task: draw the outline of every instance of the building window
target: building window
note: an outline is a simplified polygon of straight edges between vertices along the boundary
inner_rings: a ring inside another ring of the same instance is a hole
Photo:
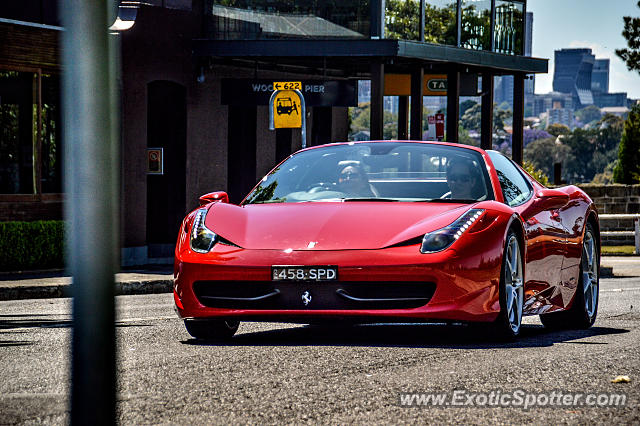
[[[519,2],[512,1],[498,0],[496,3],[496,14],[494,31],[495,43],[495,51],[499,53],[518,55],[523,55],[523,49],[524,4]]]
[[[424,32],[425,42],[437,44],[456,45],[457,29],[457,0],[426,0],[425,5],[425,24]],[[420,16],[420,2],[400,0],[385,0],[385,38],[393,39],[420,40],[419,22]]]
[[[276,1],[270,0],[212,0],[210,14],[207,24],[207,33],[210,38],[219,39],[272,39],[295,38],[338,39],[360,39],[369,37],[370,23],[369,0],[346,0],[339,2],[312,2],[305,0]]]
[[[0,194],[27,194],[58,193],[62,192],[61,172],[61,146],[60,80],[58,75],[42,74],[40,70],[18,70],[0,69]]]
[[[461,5],[462,9],[461,40],[461,47],[476,50],[491,50],[491,0],[463,0]]]

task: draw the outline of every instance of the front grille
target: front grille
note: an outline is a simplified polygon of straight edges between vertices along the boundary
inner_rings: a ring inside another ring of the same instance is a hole
[[[426,305],[432,297],[435,290],[435,284],[430,282],[397,282],[387,281],[383,282],[295,281],[197,281],[193,286],[195,294],[200,303],[208,307],[238,309],[277,310],[344,310],[367,309],[401,309],[414,308]]]

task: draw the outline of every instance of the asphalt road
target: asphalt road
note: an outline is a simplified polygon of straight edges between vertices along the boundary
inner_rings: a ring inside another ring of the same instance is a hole
[[[118,391],[118,421],[124,424],[227,423],[454,423],[640,423],[640,278],[601,279],[600,313],[595,326],[587,331],[547,332],[535,317],[527,318],[521,339],[511,344],[497,343],[468,326],[392,325],[333,328],[275,324],[245,323],[229,345],[204,345],[190,338],[173,312],[171,294],[124,296],[117,297]],[[0,302],[0,424],[29,423],[68,423],[70,298]],[[584,394],[625,393],[625,407],[572,406],[554,407],[481,407],[483,399],[475,398],[475,406],[403,407],[400,403],[400,392],[444,392],[451,403],[454,389],[472,395],[491,391],[512,394],[517,390],[533,395],[571,392]],[[610,380],[619,375],[630,375],[631,383],[614,384]]]

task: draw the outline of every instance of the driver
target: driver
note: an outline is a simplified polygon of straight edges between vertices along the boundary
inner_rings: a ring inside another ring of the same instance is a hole
[[[377,197],[378,194],[374,187],[370,184],[366,174],[360,163],[353,161],[355,162],[350,162],[344,167],[341,170],[338,177],[338,187],[341,192],[350,197]]]
[[[447,183],[451,192],[449,198],[454,199],[472,200],[478,198],[476,189],[478,182],[475,172],[476,168],[474,164],[471,160],[463,158],[452,158],[448,164],[446,173],[447,179]]]

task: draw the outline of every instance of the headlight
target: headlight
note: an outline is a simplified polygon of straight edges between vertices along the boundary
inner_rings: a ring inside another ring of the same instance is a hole
[[[446,227],[437,230],[426,234],[423,239],[420,251],[423,253],[432,253],[442,251],[450,246],[481,216],[485,209],[471,209],[464,214],[451,224]]]
[[[196,214],[192,227],[190,238],[190,245],[192,250],[199,253],[208,253],[217,240],[217,235],[206,227],[204,222],[207,213],[207,209],[199,209]]]

